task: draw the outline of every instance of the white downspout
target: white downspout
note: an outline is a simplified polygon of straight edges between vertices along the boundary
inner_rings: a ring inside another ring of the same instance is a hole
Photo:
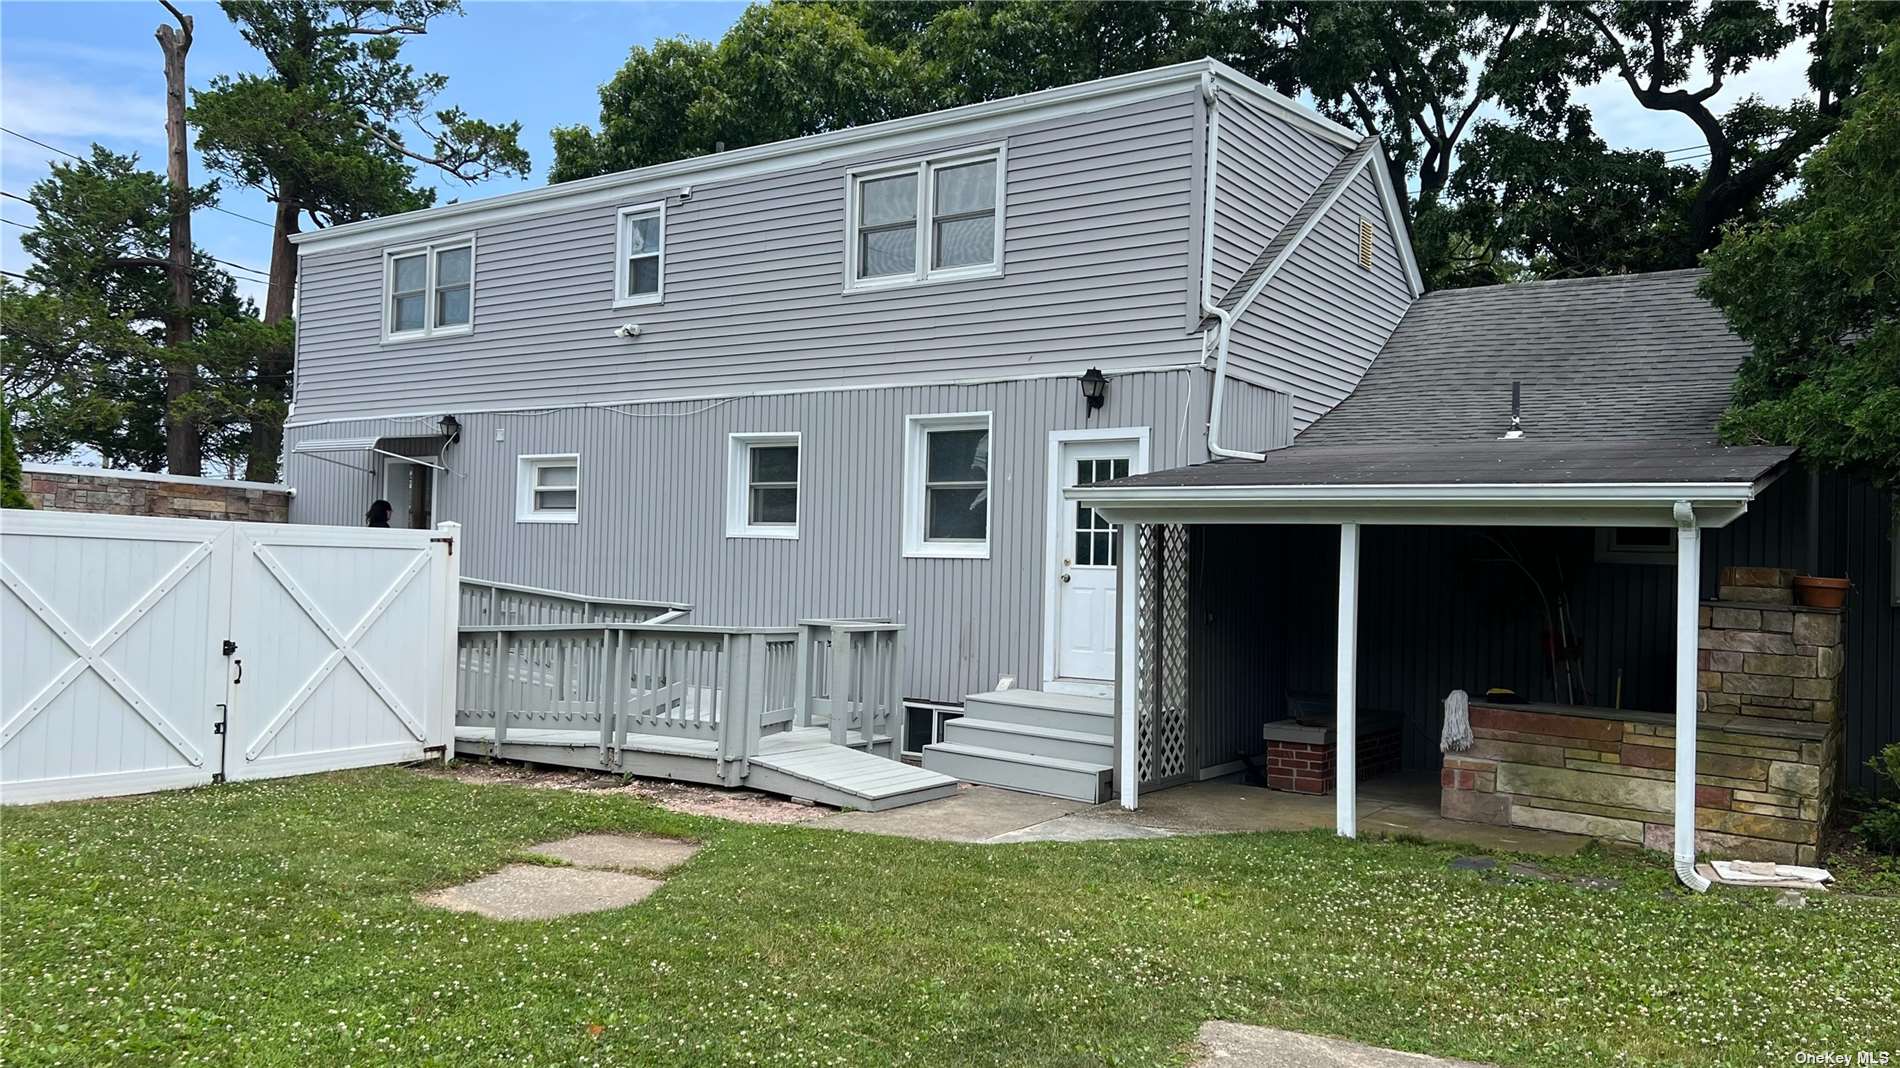
[[[1218,174],[1220,135],[1220,120],[1214,79],[1211,73],[1203,73],[1201,80],[1201,91],[1208,108],[1208,144],[1206,177],[1204,184],[1204,208],[1200,295],[1201,314],[1215,319],[1216,355],[1207,428],[1207,446],[1210,456],[1258,461],[1265,459],[1264,454],[1223,448],[1219,443],[1232,314],[1216,305],[1210,292],[1216,216],[1215,195]]]
[[[1692,505],[1684,499],[1674,503],[1673,514],[1677,527],[1675,661],[1675,705],[1674,818],[1673,866],[1679,882],[1697,893],[1708,891],[1711,882],[1695,871],[1695,805],[1697,746],[1697,652],[1699,644],[1700,535]]]

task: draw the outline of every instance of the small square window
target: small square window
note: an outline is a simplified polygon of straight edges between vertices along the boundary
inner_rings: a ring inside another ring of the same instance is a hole
[[[1618,528],[1596,528],[1596,559],[1607,563],[1672,564],[1676,561],[1676,531],[1669,527]]]
[[[905,703],[906,728],[902,752],[905,756],[921,758],[924,745],[945,741],[945,724],[963,716],[963,709],[952,706]]]
[[[991,420],[988,412],[945,416],[912,416],[908,423],[907,468],[905,492],[904,547],[905,555],[988,557],[991,496]]]
[[[550,522],[577,523],[580,498],[579,459],[577,454],[523,456],[518,459],[517,522]]]
[[[615,306],[621,306],[661,302],[663,298],[665,229],[665,209],[662,203],[623,208],[618,214],[618,226]]]
[[[729,439],[727,514],[727,537],[792,538],[798,537],[801,478],[800,435],[794,432],[732,434]]]

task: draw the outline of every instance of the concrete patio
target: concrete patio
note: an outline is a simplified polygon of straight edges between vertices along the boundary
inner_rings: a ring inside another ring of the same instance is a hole
[[[1293,793],[1212,780],[1143,794],[1139,810],[1129,811],[1112,802],[1094,805],[982,786],[968,786],[951,797],[882,812],[845,811],[813,819],[810,826],[934,840],[1000,844],[1039,841],[1086,841],[1247,832],[1326,830],[1334,827],[1334,798]],[[1359,791],[1358,818],[1360,836],[1403,835],[1494,850],[1556,856],[1573,855],[1592,840],[1583,836],[1449,820],[1439,816],[1437,780],[1397,778],[1364,783]]]

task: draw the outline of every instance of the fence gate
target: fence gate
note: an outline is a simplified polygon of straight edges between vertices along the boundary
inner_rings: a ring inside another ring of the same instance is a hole
[[[0,802],[19,803],[117,794],[404,760],[451,741],[455,564],[446,543],[433,542],[429,531],[383,531],[7,510],[0,525],[0,752]]]

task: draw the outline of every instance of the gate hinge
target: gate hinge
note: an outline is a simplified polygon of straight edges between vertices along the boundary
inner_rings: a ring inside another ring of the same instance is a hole
[[[228,639],[223,640],[221,648],[223,656],[228,657],[233,656],[238,649],[238,645],[234,640]]]
[[[455,539],[451,537],[433,537],[429,540],[433,543],[443,543],[449,545],[448,555],[452,557],[454,550]]]

